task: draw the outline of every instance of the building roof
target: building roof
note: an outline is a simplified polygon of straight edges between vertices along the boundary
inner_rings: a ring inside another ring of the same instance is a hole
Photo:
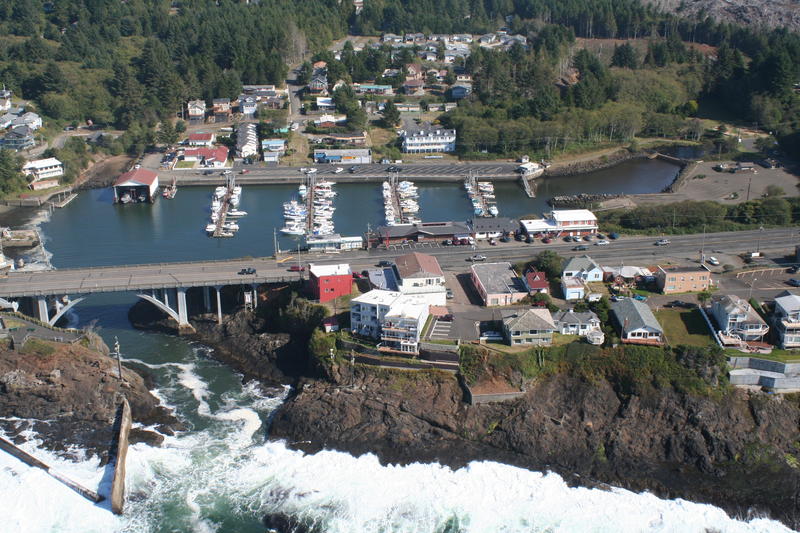
[[[611,310],[615,315],[617,320],[622,327],[628,331],[647,327],[657,331],[663,333],[663,329],[647,304],[631,298],[628,298],[623,300],[611,303]]]
[[[575,209],[571,210],[552,210],[552,218],[558,222],[573,221],[586,221],[590,220],[595,221],[597,220],[596,216],[590,211],[586,209]]]
[[[742,314],[746,316],[745,322],[766,323],[754,308],[745,300],[736,295],[730,294],[724,295],[716,295],[712,297],[712,306],[718,306],[722,308],[727,315],[736,314]]]
[[[204,141],[211,142],[214,137],[214,133],[193,133],[188,136],[189,141]]]
[[[483,286],[487,294],[504,294],[518,292],[527,292],[527,290],[509,262],[499,262],[497,263],[485,263],[472,265],[472,270]]]
[[[399,275],[401,279],[418,278],[422,278],[436,276],[444,276],[443,272],[436,258],[431,255],[413,252],[396,258],[395,263]]]
[[[315,159],[318,155],[337,155],[345,157],[345,156],[362,157],[371,155],[371,149],[314,149],[314,155]]]
[[[639,276],[652,276],[653,272],[646,267],[642,267],[630,265],[625,265],[617,267],[602,266],[603,271],[615,277],[619,276],[625,279],[633,279]]]
[[[473,218],[470,222],[474,232],[479,233],[500,231],[498,232],[513,232],[519,230],[520,225],[518,221],[514,219],[506,217],[492,217],[490,218]]]
[[[549,310],[544,308],[533,308],[524,310],[506,310],[501,312],[503,322],[509,331],[554,330],[555,326],[552,316]]]
[[[568,271],[589,271],[600,267],[597,262],[587,255],[577,256],[569,258],[566,262],[561,272]]]
[[[120,175],[113,185],[118,186],[129,183],[151,186],[158,178],[156,173],[146,169],[138,168]]]
[[[543,272],[534,269],[526,271],[525,278],[528,287],[532,289],[549,288],[549,283],[547,279],[546,274]]]
[[[785,291],[779,295],[775,299],[775,303],[785,310],[787,312],[792,312],[800,309],[800,296],[795,294]]]
[[[572,309],[560,310],[553,315],[553,320],[557,325],[568,324],[588,324],[594,322],[599,322],[599,319],[595,313],[591,311],[580,312],[576,312]]]
[[[691,266],[674,266],[662,267],[659,265],[658,267],[662,272],[667,273],[689,273],[704,272],[706,273],[711,271],[705,265]]]
[[[321,265],[309,264],[309,272],[313,275],[318,278],[325,276],[352,276],[350,265],[347,264]]]
[[[531,234],[536,233],[557,231],[558,227],[552,219],[521,219],[520,223],[524,228],[527,233]]]
[[[52,156],[51,158],[29,161],[23,166],[23,170],[37,170],[54,166],[62,165],[62,162]]]
[[[389,306],[400,296],[400,292],[377,289],[373,289],[361,295],[351,299],[351,303],[355,303],[377,305],[384,305]]]
[[[226,161],[228,156],[228,148],[224,146],[219,146],[217,147],[202,147],[187,149],[184,152],[184,156],[200,157],[206,160]]]
[[[419,234],[446,237],[456,235],[469,235],[471,229],[465,222],[424,222],[416,224],[407,224],[391,226],[380,226],[376,228],[376,233],[379,238],[392,238],[407,237]]]

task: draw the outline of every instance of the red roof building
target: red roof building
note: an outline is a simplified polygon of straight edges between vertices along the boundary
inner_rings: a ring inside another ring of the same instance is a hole
[[[313,298],[319,300],[320,303],[326,302],[342,296],[351,294],[352,282],[352,273],[349,264],[325,265],[319,265],[309,264],[309,286]]]
[[[185,161],[199,161],[206,166],[211,166],[219,168],[224,166],[228,157],[228,148],[223,146],[210,148],[205,147],[185,149],[183,157]]]
[[[527,286],[531,295],[538,293],[549,293],[549,282],[544,272],[541,272],[531,268],[525,275],[525,283]]]
[[[137,168],[119,176],[112,187],[114,192],[114,203],[152,202],[155,197],[159,185],[158,176],[155,172],[141,168]]]
[[[188,146],[202,146],[211,147],[215,140],[215,135],[212,133],[194,133],[189,135],[187,142]]]

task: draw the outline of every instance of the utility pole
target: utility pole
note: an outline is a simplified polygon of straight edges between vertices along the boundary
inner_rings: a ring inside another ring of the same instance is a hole
[[[748,181],[748,185],[746,197],[746,201],[749,201],[751,189],[752,175],[753,174],[751,174]]]
[[[673,212],[672,227],[673,231],[674,231],[676,219],[676,211],[674,207],[673,208]]]
[[[703,227],[703,235],[701,244],[700,257],[700,261],[701,265],[705,262],[704,251],[704,246],[706,234],[706,225],[704,222]]]
[[[759,257],[760,255],[760,243],[764,228],[763,226],[760,226],[759,231],[757,242],[757,248],[756,252]]]
[[[751,282],[748,295],[748,303],[752,298],[752,294],[754,285],[757,280],[757,278],[753,278],[753,279]]]
[[[276,228],[273,227],[273,237],[274,255],[275,259],[277,259],[279,252],[277,236],[277,232]]]
[[[118,370],[118,378],[121,382],[122,380],[121,356],[120,349],[120,345],[117,337],[115,335],[114,353],[116,357]]]

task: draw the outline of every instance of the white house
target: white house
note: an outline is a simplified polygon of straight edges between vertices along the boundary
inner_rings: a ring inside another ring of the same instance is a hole
[[[34,131],[42,127],[43,123],[41,118],[38,114],[31,112],[27,112],[17,117],[17,118],[12,121],[12,126],[26,126],[30,129]]]
[[[562,273],[562,278],[573,277],[578,277],[585,281],[590,282],[602,281],[604,272],[600,265],[587,255],[576,257],[571,257],[565,264]]]
[[[237,133],[237,144],[236,148],[237,156],[243,158],[250,157],[258,155],[258,139],[256,129],[256,125],[252,123],[247,123],[239,126]]]
[[[411,132],[405,131],[399,131],[402,138],[402,152],[407,153],[454,152],[456,147],[456,130],[449,130],[438,129],[434,130],[423,130]]]
[[[336,105],[332,97],[316,97],[316,103],[317,109],[327,111],[336,109]]]
[[[630,298],[616,302],[612,302],[611,311],[619,331],[621,340],[626,343],[647,344],[660,345],[663,341],[663,329],[658,321],[646,303]]]
[[[198,146],[211,147],[214,143],[217,136],[213,133],[196,132],[189,135],[187,139],[186,144],[193,147],[200,147]]]
[[[375,289],[352,299],[350,308],[351,328],[353,333],[382,340],[378,348],[382,351],[416,354],[421,333],[429,314],[429,306],[413,295],[404,295],[399,292]]]
[[[582,300],[586,297],[587,289],[584,281],[579,277],[562,277],[561,284],[562,294],[564,295],[564,299],[568,301]]]
[[[747,301],[735,295],[729,294],[727,295],[715,295],[711,301],[711,313],[723,334],[745,341],[761,341],[769,328],[766,323]]]
[[[4,113],[10,110],[11,106],[12,91],[5,88],[5,85],[3,85],[3,89],[0,92],[0,112]]]
[[[431,255],[415,252],[397,257],[395,261],[394,270],[396,274],[399,291],[403,294],[423,295],[428,305],[446,306],[446,291],[444,274],[436,258]]]
[[[243,115],[247,117],[253,117],[257,110],[258,104],[256,96],[243,94],[239,96],[239,112]]]
[[[573,210],[554,210],[546,215],[541,219],[521,219],[520,223],[528,234],[532,235],[537,234],[542,234],[570,236],[578,236],[597,233],[598,229],[598,224],[596,216],[590,211],[585,209],[577,209]]]
[[[26,175],[31,176],[31,181],[34,182],[41,180],[48,179],[57,178],[64,175],[64,171],[62,162],[55,158],[46,158],[27,162],[22,168],[22,172]]]
[[[773,322],[780,341],[781,348],[788,349],[800,347],[800,296],[786,291],[775,297],[775,308],[773,318]]]

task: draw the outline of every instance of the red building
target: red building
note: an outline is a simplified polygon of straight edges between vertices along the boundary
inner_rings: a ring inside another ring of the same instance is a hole
[[[319,265],[309,264],[309,281],[310,289],[314,299],[318,299],[322,303],[351,293],[352,277],[352,273],[349,264],[325,265]]]

